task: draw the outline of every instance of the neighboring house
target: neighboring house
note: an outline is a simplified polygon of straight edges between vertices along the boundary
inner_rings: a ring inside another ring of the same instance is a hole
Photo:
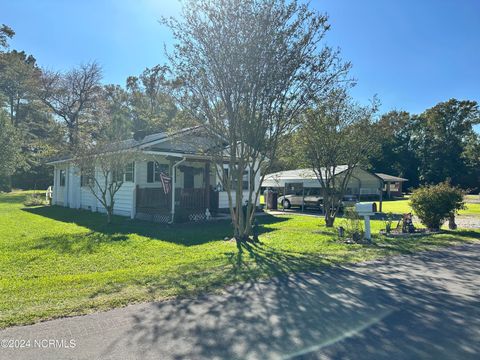
[[[220,211],[228,211],[228,194],[223,189],[217,175],[215,165],[204,151],[209,142],[207,136],[197,128],[186,129],[172,133],[156,133],[137,140],[133,139],[121,143],[123,149],[135,149],[141,155],[139,159],[126,166],[123,185],[115,196],[114,214],[159,222],[170,222],[175,214],[185,220],[201,220]],[[52,204],[72,208],[103,212],[103,208],[84,181],[79,168],[69,158],[50,162],[54,167],[54,182]],[[243,180],[244,193],[248,194],[249,186],[259,188],[259,175],[252,179],[247,172]],[[173,184],[174,192],[163,186],[162,179],[168,176]],[[228,164],[224,163],[222,169],[224,173],[228,172]],[[236,194],[232,192],[233,202]]]
[[[382,173],[376,173],[376,175],[380,177],[384,182],[383,192],[388,198],[395,197],[399,197],[403,196],[403,191],[402,189],[404,181],[405,182],[409,180],[407,179],[390,175]]]
[[[262,188],[275,188],[281,191],[284,189],[288,192],[288,184],[301,184],[302,189],[317,189],[322,187],[313,169],[298,169],[293,170],[282,171],[266,175],[262,184]],[[357,167],[353,171],[349,182],[348,183],[345,195],[355,195],[359,199],[363,198],[380,197],[382,192],[383,184],[383,180],[375,174],[369,172],[363,169]],[[341,177],[347,169],[347,165],[341,165],[336,167],[336,172],[335,176]]]

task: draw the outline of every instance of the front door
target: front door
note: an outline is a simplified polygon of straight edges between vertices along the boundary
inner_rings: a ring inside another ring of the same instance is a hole
[[[185,167],[183,171],[184,179],[184,188],[187,189],[193,189],[194,187],[194,172],[192,167]]]

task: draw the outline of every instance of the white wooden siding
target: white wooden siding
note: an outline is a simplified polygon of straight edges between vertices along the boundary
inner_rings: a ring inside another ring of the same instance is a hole
[[[219,194],[219,208],[222,209],[227,209],[229,208],[228,197],[228,193],[225,191],[221,191]],[[249,194],[248,190],[244,190],[243,193],[243,201],[249,200],[248,199],[248,194]],[[232,191],[232,201],[234,207],[236,204],[236,196],[235,192]],[[259,199],[257,199],[257,205],[259,205]]]

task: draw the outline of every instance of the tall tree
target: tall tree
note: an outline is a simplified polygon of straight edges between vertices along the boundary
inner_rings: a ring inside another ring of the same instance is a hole
[[[332,227],[344,196],[350,179],[355,168],[368,165],[368,160],[377,150],[376,134],[373,117],[377,109],[377,101],[372,102],[372,106],[360,106],[352,101],[345,91],[341,90],[332,92],[327,100],[320,103],[314,108],[307,111],[303,118],[301,131],[304,141],[304,149],[306,157],[317,177],[322,188],[324,216],[327,227]]]
[[[4,96],[5,101],[2,105],[8,109],[11,121],[14,126],[18,126],[24,119],[28,113],[23,107],[31,106],[33,101],[36,100],[36,93],[38,88],[41,71],[36,65],[36,61],[34,57],[30,55],[26,56],[25,52],[18,52],[14,50],[12,52],[0,53],[0,91]]]
[[[251,234],[259,188],[243,188],[245,174],[253,179],[257,175],[267,173],[270,162],[276,160],[279,138],[292,128],[297,117],[317,98],[323,96],[325,92],[347,73],[349,65],[342,62],[338,52],[324,45],[323,40],[329,26],[326,15],[317,13],[309,9],[308,5],[280,0],[259,1],[255,0],[190,0],[184,4],[181,20],[165,19],[164,23],[170,27],[176,40],[174,51],[169,58],[173,75],[182,85],[175,94],[182,108],[203,125],[215,142],[207,149],[216,165],[217,173],[227,194],[232,219],[236,241],[246,241]],[[228,171],[223,171],[225,161],[230,165]]]
[[[15,32],[8,26],[4,24],[3,23],[0,27],[0,48],[4,48],[8,47],[8,39],[11,38],[15,35]]]
[[[11,186],[11,175],[22,165],[23,159],[21,155],[21,144],[19,134],[8,119],[4,111],[0,108],[0,190],[10,190]]]
[[[18,148],[18,155],[16,161],[15,173],[9,174],[8,183],[21,188],[35,187],[36,182],[47,187],[51,182],[51,171],[44,163],[46,155],[51,154],[54,149],[59,147],[62,142],[61,138],[52,136],[53,130],[59,128],[37,97],[41,70],[37,67],[35,59],[32,55],[28,55],[21,51],[12,50],[8,52],[0,52],[0,105],[9,115],[11,127],[15,133],[15,144]]]
[[[78,144],[81,134],[82,126],[90,120],[90,116],[101,91],[100,81],[102,77],[101,67],[96,63],[84,64],[65,73],[54,72],[50,71],[44,71],[41,78],[41,88],[39,92],[40,97],[49,109],[66,124],[70,150],[73,150]]]
[[[271,173],[284,170],[290,170],[302,168],[308,168],[310,164],[306,158],[303,145],[303,136],[302,131],[296,130],[280,137],[277,153],[277,159],[271,162],[269,169]]]
[[[419,183],[419,159],[416,150],[416,135],[418,131],[418,119],[407,112],[394,110],[382,115],[376,126],[378,129],[377,134],[378,136],[377,141],[382,149],[370,159],[372,166],[375,171],[395,175],[409,179],[409,186],[416,187]]]
[[[442,102],[427,110],[418,117],[419,127],[416,135],[417,149],[420,161],[420,180],[424,183],[439,183],[451,178],[452,185],[459,185],[465,188],[473,185],[470,180],[472,179],[471,170],[463,155],[469,141],[474,135],[473,125],[480,123],[480,113],[478,105],[475,101],[461,101],[454,98],[446,102]]]
[[[462,154],[462,160],[465,161],[465,164],[468,170],[465,175],[469,178],[465,179],[467,184],[466,188],[473,192],[478,193],[480,192],[480,134],[474,132],[467,137],[463,153]]]
[[[119,138],[130,138],[134,130],[133,122],[129,105],[129,95],[123,88],[118,85],[105,85],[102,94],[102,111],[106,112],[110,118],[111,126],[115,127],[115,132]]]
[[[134,131],[146,134],[161,131],[166,131],[174,126],[175,121],[178,110],[173,99],[170,94],[170,89],[173,84],[167,78],[167,67],[158,65],[154,67],[145,69],[139,77],[131,76],[127,79],[127,89],[130,108],[133,121]]]

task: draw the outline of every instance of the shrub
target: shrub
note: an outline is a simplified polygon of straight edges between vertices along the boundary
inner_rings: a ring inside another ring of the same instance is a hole
[[[345,231],[346,236],[356,241],[361,240],[363,237],[364,230],[363,227],[363,223],[362,219],[354,209],[353,207],[346,207],[344,210],[344,218],[341,224]]]
[[[43,194],[30,194],[26,196],[24,203],[25,206],[35,206],[46,205],[45,195]]]
[[[464,191],[459,188],[452,186],[447,182],[444,182],[436,185],[423,186],[413,191],[413,192],[410,198],[410,204],[415,214],[420,218],[421,222],[431,230],[439,230],[444,221],[450,216],[456,214],[461,209],[465,209],[465,204],[463,199],[464,195]]]
[[[385,229],[387,233],[390,233],[392,229],[393,219],[393,214],[392,212],[388,212],[385,219]]]

